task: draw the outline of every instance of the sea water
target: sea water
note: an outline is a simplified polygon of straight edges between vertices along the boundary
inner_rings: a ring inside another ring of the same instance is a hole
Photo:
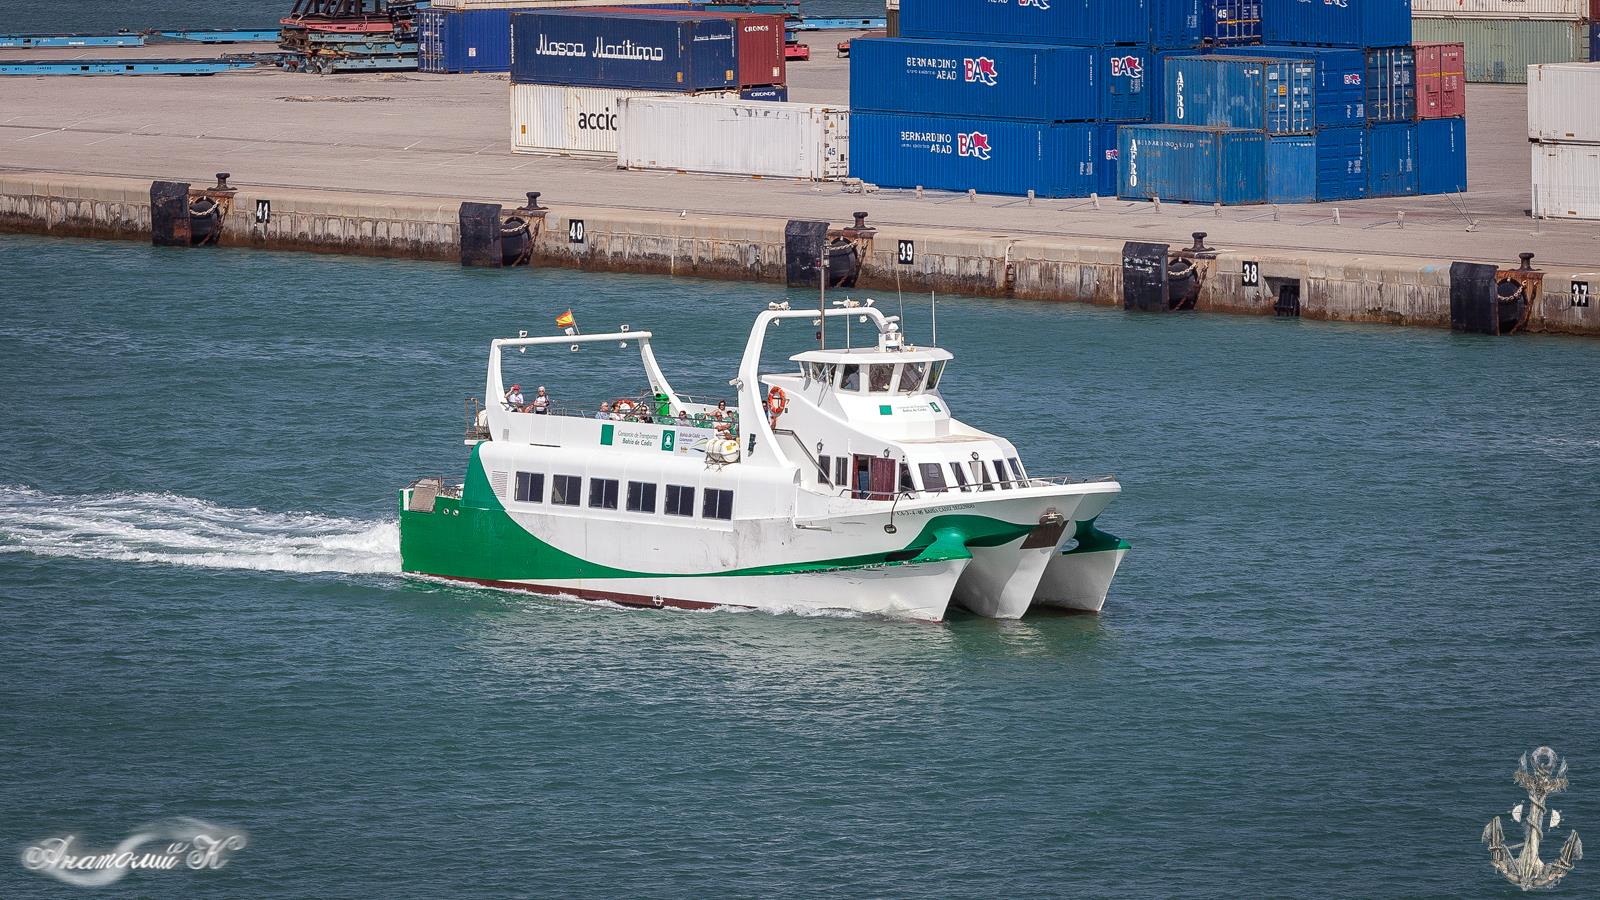
[[[1549,743],[1572,762],[1561,827],[1546,838],[1548,860],[1569,828],[1600,834],[1599,410],[1592,395],[1600,342],[1554,337],[1477,338],[1442,331],[1206,315],[1143,315],[1073,304],[939,297],[938,341],[956,355],[941,387],[958,417],[1015,439],[1031,473],[1117,474],[1125,488],[1100,523],[1134,545],[1101,616],[1039,615],[1004,623],[956,613],[944,624],[738,612],[637,611],[400,577],[395,490],[420,475],[461,475],[467,396],[480,396],[490,337],[557,333],[553,318],[571,307],[581,329],[651,328],[665,370],[687,392],[725,397],[752,319],[769,301],[814,302],[815,294],[759,284],[543,270],[464,270],[449,264],[0,237],[0,810],[0,897],[81,896],[19,863],[25,847],[69,833],[85,848],[110,848],[146,823],[189,817],[244,831],[249,843],[220,871],[132,873],[113,894],[163,896],[1505,896],[1478,833],[1523,800],[1509,777],[1521,753]],[[636,345],[507,356],[507,375],[579,409],[641,388]],[[928,297],[875,293],[917,344],[932,338]],[[804,320],[773,330],[769,367],[813,343]],[[1583,860],[1562,890],[1592,894],[1598,862]]]

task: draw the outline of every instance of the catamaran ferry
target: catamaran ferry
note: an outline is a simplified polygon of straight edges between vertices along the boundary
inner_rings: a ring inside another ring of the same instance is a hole
[[[955,420],[938,386],[952,353],[906,343],[896,316],[850,301],[829,310],[790,310],[787,303],[770,305],[754,323],[735,379],[736,405],[703,403],[675,392],[658,365],[646,330],[492,340],[481,409],[469,398],[468,468],[461,485],[423,478],[400,491],[402,566],[407,573],[630,605],[691,608],[752,607],[781,611],[844,610],[928,620],[941,620],[952,602],[983,616],[1018,619],[1037,603],[1098,612],[1128,545],[1093,524],[1121,487],[1112,477],[1086,480],[1030,475],[1013,443]],[[503,351],[637,341],[649,390],[598,410],[570,414],[548,403],[526,404],[503,384]],[[784,319],[813,319],[822,329],[821,348],[791,356],[795,370],[764,375],[757,372],[768,328]],[[827,324],[844,316],[860,316],[876,330],[874,347],[827,348]]]

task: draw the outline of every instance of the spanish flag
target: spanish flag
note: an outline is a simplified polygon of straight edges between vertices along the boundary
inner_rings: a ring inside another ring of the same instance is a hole
[[[570,307],[566,312],[556,318],[555,321],[556,326],[560,328],[575,328],[575,319]]]

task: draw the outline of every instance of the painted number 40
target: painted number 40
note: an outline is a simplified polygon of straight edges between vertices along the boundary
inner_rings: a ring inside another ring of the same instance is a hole
[[[1572,305],[1575,307],[1590,307],[1591,290],[1589,282],[1585,281],[1572,281],[1571,288]]]
[[[585,242],[585,227],[584,220],[580,219],[569,219],[568,235],[570,243],[580,244]]]

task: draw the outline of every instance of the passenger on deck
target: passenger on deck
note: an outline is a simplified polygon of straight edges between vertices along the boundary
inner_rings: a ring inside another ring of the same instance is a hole
[[[611,411],[611,404],[607,401],[602,401],[599,406],[599,410],[594,416],[595,419],[608,421],[617,418]]]
[[[522,411],[525,402],[525,398],[520,389],[520,385],[514,384],[505,396],[505,402],[509,408],[515,411]]]
[[[686,427],[690,425],[691,421],[687,410],[680,410],[676,419],[678,425]]]
[[[731,418],[733,414],[728,410],[726,400],[719,400],[716,408],[712,415],[719,420],[723,420]]]
[[[536,414],[547,414],[549,409],[550,401],[544,386],[540,386],[537,390],[537,394],[531,405],[532,411]]]

